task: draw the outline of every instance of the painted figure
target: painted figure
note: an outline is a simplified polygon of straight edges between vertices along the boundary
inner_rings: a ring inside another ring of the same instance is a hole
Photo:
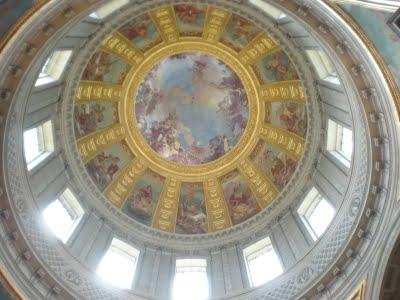
[[[259,166],[262,171],[267,174],[268,177],[271,178],[275,185],[280,189],[281,189],[288,183],[294,172],[297,166],[297,163],[280,150],[272,146],[265,143],[266,142],[262,142],[257,146],[253,155],[253,159],[257,166]]]
[[[141,86],[136,97],[135,107],[137,124],[142,134],[152,149],[165,159],[182,164],[200,164],[215,160],[221,157],[236,145],[246,128],[248,117],[248,99],[244,88],[239,78],[230,68],[220,61],[212,57],[196,53],[183,53],[167,59],[155,67],[147,76]]]
[[[152,47],[161,42],[161,38],[156,27],[151,18],[149,14],[143,14],[143,15],[136,17],[129,23],[119,29],[119,32],[132,42],[138,48],[143,51],[145,51]]]
[[[93,104],[89,105],[83,105],[75,107],[75,119],[78,131],[78,136],[83,136],[93,132],[97,130],[98,124],[103,122],[105,117],[104,113],[106,112],[106,107],[99,104]]]
[[[222,180],[222,185],[223,189],[228,205],[231,217],[233,224],[237,224],[242,222],[249,218],[258,212],[260,209],[250,189],[244,180],[242,176],[235,172],[228,175]]]
[[[114,57],[110,54],[103,52],[96,52],[91,58],[89,62],[86,67],[82,76],[82,80],[101,81],[112,83],[122,84],[130,68],[130,66],[118,59]]]
[[[230,18],[223,34],[222,35],[222,42],[227,43],[231,47],[239,51],[241,49],[251,42],[251,41],[262,31],[251,22],[239,16],[234,14]]]
[[[283,110],[280,116],[280,119],[285,125],[288,130],[297,133],[303,133],[305,129],[305,123],[304,121],[301,117],[300,119],[301,111],[299,107],[295,108],[288,106],[283,109]]]
[[[295,103],[285,103],[273,102],[268,105],[267,109],[267,113],[266,122],[270,123],[274,126],[278,127],[283,128],[298,135],[302,137],[306,134],[307,122],[307,118],[304,105]]]
[[[207,219],[205,205],[204,194],[201,188],[201,185],[193,184],[183,184],[181,192],[178,211],[177,218],[177,227],[176,232],[186,234],[192,234],[207,233]]]
[[[145,38],[148,34],[149,32],[148,27],[149,25],[152,21],[149,15],[147,14],[142,17],[137,19],[139,20],[135,20],[127,26],[122,27],[119,31],[123,34],[130,40],[134,40],[140,38]]]
[[[193,5],[190,5],[182,4],[180,5],[176,5],[175,8],[175,12],[179,19],[185,24],[194,24],[198,23],[201,15],[204,15],[205,12],[204,9],[200,9]]]
[[[296,71],[294,67],[291,63],[287,55],[282,52],[278,52],[278,53],[273,54],[270,56],[270,60],[267,61],[264,67],[268,70],[274,73],[276,78],[276,81],[280,81],[295,80],[299,79]]]
[[[132,197],[128,199],[128,206],[131,211],[140,216],[149,217],[151,216],[152,212],[152,200],[153,194],[152,187],[151,185],[147,185],[147,186],[138,190]]]
[[[102,190],[111,182],[114,176],[120,169],[120,158],[111,154],[105,154],[105,152],[102,152],[96,156],[87,166],[89,172]]]
[[[164,178],[157,174],[147,169],[144,174],[140,177],[136,183],[132,193],[127,199],[124,205],[123,210],[127,215],[138,221],[142,223],[150,226],[152,221],[153,215],[163,188],[164,182]]]

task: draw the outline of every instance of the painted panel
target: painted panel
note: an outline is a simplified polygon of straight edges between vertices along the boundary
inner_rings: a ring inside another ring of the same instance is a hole
[[[299,80],[299,78],[296,70],[294,66],[291,62],[289,58],[283,51],[279,51],[268,56],[261,60],[255,64],[254,69],[261,83],[269,83],[279,81]]]
[[[246,220],[254,215],[260,211],[260,208],[247,183],[239,172],[233,171],[222,178],[221,182],[223,191],[225,196],[233,225],[240,223]]]
[[[386,24],[392,14],[381,11],[378,11],[350,4],[340,4],[339,6],[353,18],[362,28],[371,41],[373,42],[377,50],[385,62],[392,73],[399,87],[400,87],[400,37]]]
[[[0,0],[0,37],[1,39],[4,35],[17,21],[32,5],[34,1],[32,0]]]
[[[120,143],[112,145],[104,151],[95,156],[86,166],[86,168],[91,177],[101,191],[103,191],[124,167],[132,158],[132,154],[125,143]]]
[[[203,31],[206,14],[207,7],[203,5],[197,5],[181,4],[174,6],[175,12],[177,19],[178,27],[182,36],[201,36]]]
[[[134,43],[136,47],[143,51],[145,51],[158,44],[162,41],[157,29],[151,18],[149,14],[144,14],[135,18],[130,22],[119,29],[120,34],[121,33],[133,43]]]
[[[306,133],[307,123],[306,107],[304,105],[295,103],[287,103],[274,102],[266,104],[266,117],[265,121],[271,124],[276,127],[285,129],[298,135],[304,137]]]
[[[281,189],[288,183],[294,172],[297,166],[296,162],[279,149],[262,141],[257,146],[254,151],[252,155],[252,159],[257,166],[270,178],[279,189]]]
[[[234,49],[238,51],[240,50],[254,39],[261,31],[256,25],[249,21],[237,15],[232,15],[226,27],[226,29],[222,36],[222,42],[230,46]]]
[[[108,102],[110,103],[89,103],[75,106],[74,118],[75,120],[75,134],[77,138],[79,138],[86,135],[109,126],[117,122],[117,109],[114,103]]]
[[[130,195],[124,205],[123,210],[127,215],[131,217],[137,221],[146,225],[151,226],[153,215],[162,191],[165,179],[151,170],[146,170],[142,177],[138,180],[134,188],[134,192]]]
[[[176,228],[176,233],[185,234],[199,234],[207,232],[207,218],[205,200],[203,186],[201,183],[182,183],[181,190],[179,200],[179,205],[177,217]]]
[[[117,84],[122,84],[131,66],[120,59],[108,53],[98,51],[93,55],[88,63],[86,68],[81,79],[84,80],[96,81],[100,81]]]

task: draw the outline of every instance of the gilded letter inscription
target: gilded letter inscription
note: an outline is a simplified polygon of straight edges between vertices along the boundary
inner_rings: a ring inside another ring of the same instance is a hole
[[[112,126],[85,136],[78,140],[78,147],[80,155],[82,159],[85,163],[91,160],[95,155],[101,151],[105,150],[108,146],[117,142],[121,140],[125,137],[125,129],[123,125],[119,124],[116,124]]]

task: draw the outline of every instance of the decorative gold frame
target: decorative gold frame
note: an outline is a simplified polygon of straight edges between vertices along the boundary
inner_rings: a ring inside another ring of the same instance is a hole
[[[220,177],[238,166],[238,162],[244,159],[252,150],[258,141],[257,137],[262,127],[265,113],[265,105],[259,98],[259,91],[256,77],[250,65],[245,65],[240,62],[238,54],[231,49],[222,44],[217,45],[206,41],[202,38],[190,37],[185,37],[174,43],[170,44],[163,44],[150,50],[143,61],[137,68],[133,68],[127,77],[127,85],[125,88],[123,99],[119,104],[119,109],[120,122],[126,126],[127,137],[126,140],[135,156],[141,157],[153,170],[166,177],[172,176],[187,182],[201,182],[210,176],[215,177]],[[135,104],[134,98],[139,88],[145,77],[151,69],[161,61],[170,56],[186,52],[198,52],[215,57],[227,64],[240,78],[245,88],[249,102],[249,120],[245,131],[239,142],[233,149],[223,156],[215,161],[200,165],[194,165],[188,166],[175,163],[164,159],[149,146],[147,142],[143,137],[136,125]]]

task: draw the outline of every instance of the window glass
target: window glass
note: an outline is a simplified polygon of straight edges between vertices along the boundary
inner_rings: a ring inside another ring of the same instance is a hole
[[[249,0],[250,4],[251,3],[268,14],[272,17],[277,20],[286,17],[286,16],[282,11],[271,5],[267,3],[263,0]]]
[[[90,15],[91,18],[98,19],[103,19],[110,15],[120,8],[125,5],[130,1],[128,0],[112,0],[107,3],[92,13]]]
[[[82,217],[84,213],[83,209],[77,200],[69,189],[66,189],[60,197],[49,204],[44,210],[42,214],[45,221],[53,233],[61,240],[66,243],[68,239],[78,224]]]
[[[278,256],[275,251],[269,238],[266,238],[244,249],[243,251],[247,267],[250,283],[252,287],[255,287],[263,284],[271,280],[280,275],[283,271],[283,269]]]
[[[173,300],[184,300],[188,299],[195,300],[203,300],[208,298],[209,294],[208,282],[207,273],[207,263],[205,259],[176,259],[176,265],[174,281],[173,288]]]
[[[313,239],[316,240],[324,233],[330,224],[333,219],[336,212],[333,206],[324,198],[321,195],[315,188],[312,188],[303,201],[301,205],[298,210],[299,215],[301,216],[302,220]]]
[[[24,134],[24,150],[26,161],[28,164],[30,163],[35,159],[44,151],[42,138],[41,127],[40,125],[39,127],[30,129],[25,131]]]
[[[328,120],[327,143],[327,150],[329,151],[347,167],[349,167],[352,156],[353,150],[353,137],[352,130],[347,128],[332,120]]]
[[[331,83],[339,85],[340,83],[339,79],[337,76],[336,71],[331,61],[324,51],[320,50],[305,50],[318,75],[320,79],[327,81]]]
[[[335,214],[335,211],[331,205],[324,199],[320,196],[317,201],[315,206],[308,214],[308,221],[316,234],[319,238],[323,234],[329,225]]]
[[[97,270],[97,274],[103,279],[109,283],[117,287],[127,289],[131,287],[135,272],[137,261],[139,255],[139,251],[135,248],[128,244],[118,239],[114,238],[108,250],[102,259],[99,265]]]
[[[24,143],[24,154],[27,165],[28,170],[31,170],[47,157],[50,153],[54,151],[52,124],[50,120],[49,120],[36,127],[29,129],[25,130],[23,135]]]
[[[351,158],[353,150],[353,143],[352,132],[349,128],[341,127],[340,134],[341,134],[340,139],[340,143],[338,146],[338,150],[347,160],[351,160]]]
[[[60,79],[67,64],[72,54],[72,50],[57,50],[50,55],[46,60],[38,76],[35,86],[39,86],[56,81]]]

